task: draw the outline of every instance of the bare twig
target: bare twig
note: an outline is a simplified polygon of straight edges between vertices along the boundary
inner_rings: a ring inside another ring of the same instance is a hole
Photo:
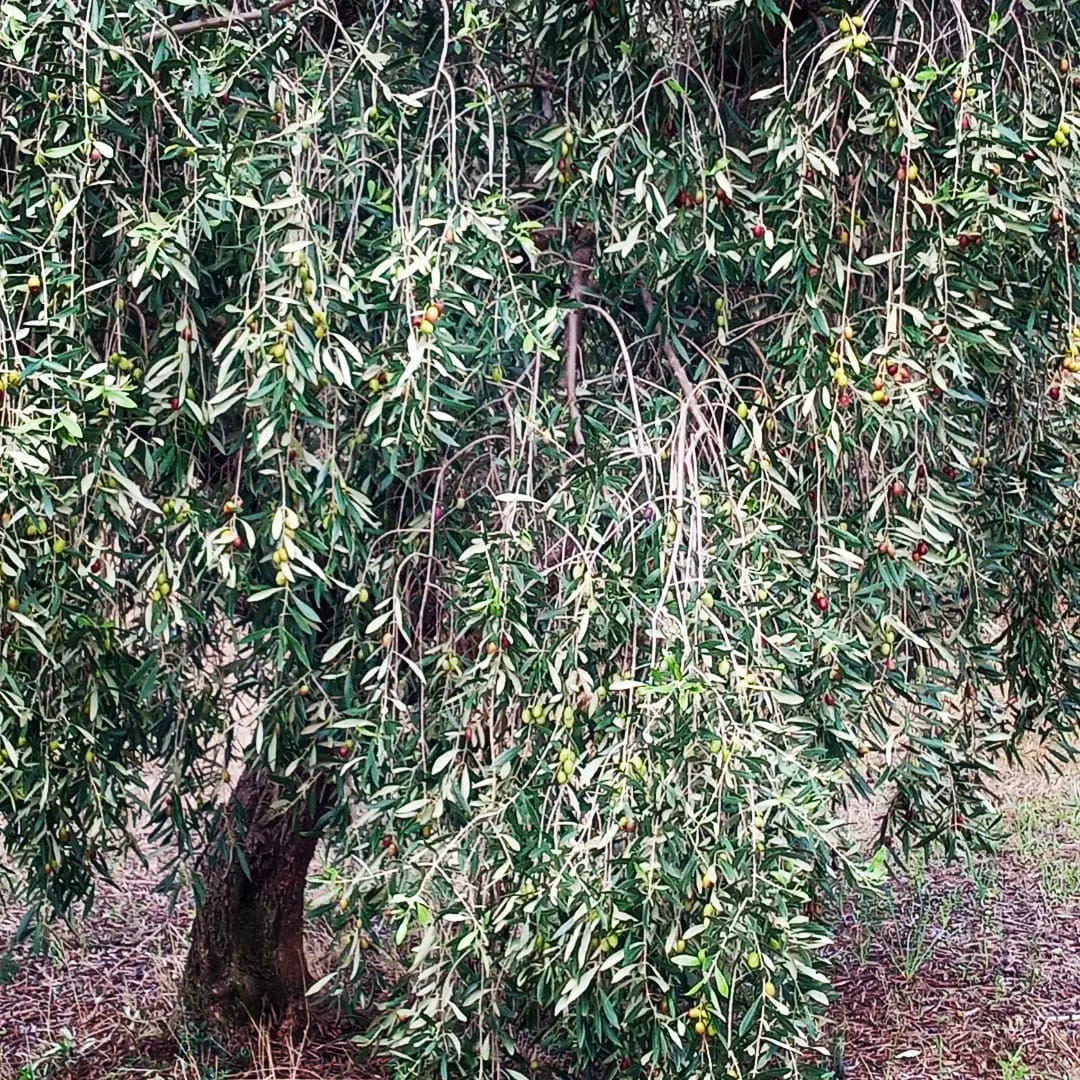
[[[158,27],[146,33],[143,38],[144,45],[149,45],[170,36],[181,37],[200,31],[219,29],[260,21],[267,12],[271,15],[279,13],[294,5],[298,0],[276,0],[266,9],[259,9],[248,11],[233,11],[223,16],[210,16],[179,23],[170,27],[166,26]]]
[[[580,350],[582,309],[575,305],[566,317],[565,340],[564,377],[569,413],[571,419],[573,444],[580,447],[584,445],[580,413],[576,401],[579,354]],[[572,304],[579,305],[584,293],[584,287],[592,256],[592,237],[586,230],[582,230],[577,236],[571,258],[571,271],[569,297]]]
[[[662,346],[666,358],[682,390],[689,408],[695,419],[703,431],[709,428],[708,422],[697,401],[695,389],[669,340],[665,337]],[[656,306],[655,300],[651,293],[643,283],[639,283],[639,292],[647,313],[651,316]]]
[[[768,365],[768,361],[764,352],[753,336],[747,335],[745,340],[761,364],[763,369],[762,376],[764,380],[765,370]]]

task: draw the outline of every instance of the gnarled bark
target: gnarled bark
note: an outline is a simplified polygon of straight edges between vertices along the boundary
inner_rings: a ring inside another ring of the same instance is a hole
[[[307,872],[315,849],[318,808],[286,808],[274,805],[281,793],[270,776],[260,769],[244,773],[227,807],[224,843],[208,854],[202,880],[206,892],[197,911],[181,991],[182,1002],[189,1015],[217,1026],[239,1024],[255,1019],[282,1020],[290,1011],[290,1007],[303,1000],[309,981],[303,946],[304,892]]]

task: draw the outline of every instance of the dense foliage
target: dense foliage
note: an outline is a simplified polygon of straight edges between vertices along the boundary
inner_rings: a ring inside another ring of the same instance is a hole
[[[819,1044],[827,987],[820,899],[838,877],[866,879],[835,820],[847,797],[883,792],[882,844],[895,850],[984,837],[990,763],[1024,731],[1067,739],[1078,703],[1073,610],[1080,314],[1076,300],[1077,6],[896,3],[787,19],[770,1],[633,5],[620,0],[548,0],[310,11],[302,2],[173,34],[166,28],[209,16],[190,5],[13,0],[0,7],[0,342],[0,588],[0,823],[32,894],[62,908],[89,891],[110,850],[135,841],[142,805],[178,854],[176,882],[218,823],[211,800],[243,762],[267,766],[288,792],[333,785],[326,894],[342,936],[342,965],[318,989],[371,995],[384,1018],[371,1033],[409,1075],[560,1073],[587,1063],[595,1074],[782,1076]]]

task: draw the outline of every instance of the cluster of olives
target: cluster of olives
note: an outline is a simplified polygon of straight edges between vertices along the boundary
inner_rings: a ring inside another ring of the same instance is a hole
[[[123,374],[128,374],[132,381],[139,381],[142,377],[143,373],[141,368],[137,367],[131,359],[118,352],[114,352],[109,355],[107,361],[108,365]]]
[[[149,598],[152,603],[157,603],[166,599],[171,592],[171,585],[166,574],[162,571],[157,575],[154,586],[149,591]]]

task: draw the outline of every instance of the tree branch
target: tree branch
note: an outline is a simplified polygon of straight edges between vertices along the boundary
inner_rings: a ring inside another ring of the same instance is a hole
[[[169,36],[182,37],[203,30],[213,30],[260,21],[267,12],[271,15],[279,13],[294,5],[298,0],[276,0],[268,8],[250,11],[235,11],[223,16],[209,16],[176,24],[171,27],[166,26],[158,27],[146,33],[143,38],[144,45],[150,45]]]
[[[662,346],[666,358],[684,394],[688,406],[703,432],[709,428],[708,422],[697,401],[695,388],[669,341],[665,336]],[[656,305],[655,299],[644,283],[639,283],[639,290],[642,301],[648,315],[652,315]]]
[[[578,368],[578,357],[580,349],[582,310],[576,306],[566,316],[565,336],[564,379],[572,428],[572,440],[575,446],[584,446],[581,419],[576,400]],[[584,286],[592,255],[591,236],[584,230],[578,234],[571,256],[571,272],[569,298],[572,303],[579,304],[584,294]]]

